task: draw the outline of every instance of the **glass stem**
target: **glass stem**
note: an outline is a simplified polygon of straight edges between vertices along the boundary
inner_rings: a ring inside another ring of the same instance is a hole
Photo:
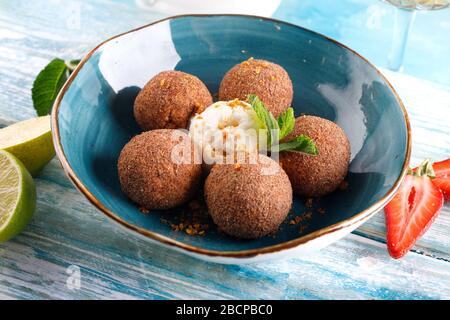
[[[389,69],[396,71],[400,70],[403,64],[404,56],[410,30],[416,14],[416,10],[397,9],[395,21],[394,30],[392,41],[392,45],[391,50],[388,57],[388,65]]]

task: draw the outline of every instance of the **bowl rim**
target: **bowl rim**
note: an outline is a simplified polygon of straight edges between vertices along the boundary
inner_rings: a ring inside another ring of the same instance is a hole
[[[323,236],[349,227],[369,218],[385,206],[387,202],[391,200],[406,175],[411,155],[411,130],[409,118],[405,107],[398,94],[392,85],[376,66],[351,48],[333,39],[319,33],[291,23],[268,17],[240,14],[183,14],[163,18],[123,33],[113,36],[102,42],[89,51],[74,70],[61,89],[53,105],[51,116],[51,123],[52,135],[56,153],[66,174],[80,192],[96,207],[108,217],[130,231],[136,232],[140,235],[182,251],[214,257],[237,258],[248,258],[266,254],[274,253],[293,248]],[[66,92],[86,62],[97,50],[105,44],[117,38],[167,21],[192,17],[239,17],[259,19],[300,29],[320,37],[350,51],[364,61],[377,72],[380,78],[384,80],[394,95],[401,109],[407,132],[406,150],[401,172],[394,184],[379,200],[367,208],[351,217],[315,231],[291,240],[261,248],[249,249],[234,251],[223,251],[206,249],[181,242],[152,231],[139,227],[126,221],[104,206],[86,187],[77,176],[66,158],[60,139],[58,114],[61,102]]]

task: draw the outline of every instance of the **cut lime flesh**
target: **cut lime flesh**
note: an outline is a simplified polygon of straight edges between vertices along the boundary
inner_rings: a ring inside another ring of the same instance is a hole
[[[5,128],[0,129],[0,149],[10,152],[19,159],[23,163],[30,173],[34,176],[54,157],[55,152],[52,140],[50,121],[50,116],[43,116],[19,122]]]
[[[36,207],[36,189],[33,179],[30,174],[21,162],[13,155],[5,151],[0,150],[0,243],[4,242],[12,238],[21,232],[31,219]]]

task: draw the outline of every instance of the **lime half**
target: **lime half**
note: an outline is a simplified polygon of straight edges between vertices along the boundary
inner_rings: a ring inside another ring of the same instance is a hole
[[[51,135],[50,116],[43,116],[19,122],[5,128],[0,129],[0,149],[8,151],[18,158],[23,163],[30,173],[34,176],[54,157],[55,153]]]
[[[35,210],[36,204],[36,189],[33,179],[30,174],[21,162],[13,155],[5,151],[0,150],[0,243],[7,241],[21,232],[30,220]]]

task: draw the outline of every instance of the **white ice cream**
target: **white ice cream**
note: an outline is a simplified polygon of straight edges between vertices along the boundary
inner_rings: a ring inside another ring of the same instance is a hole
[[[213,104],[206,109],[200,114],[195,115],[191,121],[189,132],[195,144],[202,152],[203,160],[206,164],[221,163],[234,163],[234,157],[247,153],[253,154],[257,154],[258,150],[258,130],[260,127],[258,122],[256,113],[248,103],[238,100],[220,101]]]

